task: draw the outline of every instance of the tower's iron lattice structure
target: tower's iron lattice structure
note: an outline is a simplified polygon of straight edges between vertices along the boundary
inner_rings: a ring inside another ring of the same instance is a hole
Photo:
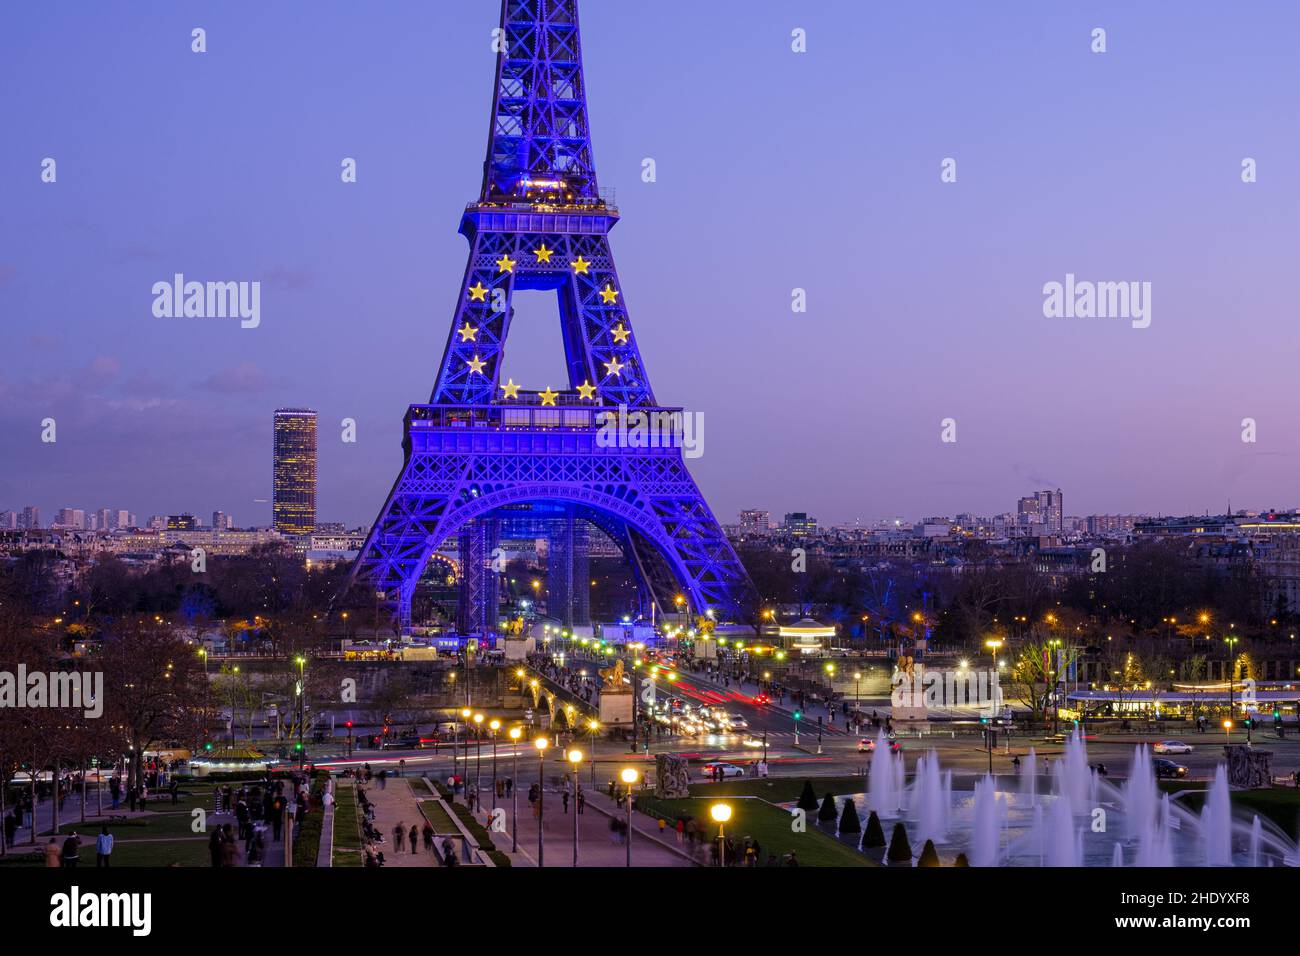
[[[564,619],[581,624],[587,613],[587,529],[598,528],[620,546],[636,579],[643,615],[652,603],[674,611],[678,593],[699,613],[712,608],[722,617],[736,617],[752,592],[748,577],[685,466],[678,429],[673,440],[642,447],[614,438],[650,420],[680,427],[680,410],[657,405],[642,361],[607,236],[619,213],[598,188],[588,121],[576,0],[503,0],[491,127],[480,198],[466,207],[459,229],[472,246],[430,403],[410,406],[405,419],[405,464],[371,530],[354,569],[395,605],[401,631],[409,633],[412,594],[432,551],[456,535],[462,563],[458,628],[464,633],[491,633],[496,627],[500,564],[495,557],[501,522],[526,511],[549,525],[548,598]],[[569,382],[564,390],[529,391],[499,377],[517,289],[556,292]]]

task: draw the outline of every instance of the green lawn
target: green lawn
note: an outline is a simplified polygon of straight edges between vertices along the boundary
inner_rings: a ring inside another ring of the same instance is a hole
[[[1265,789],[1237,791],[1231,792],[1231,801],[1235,809],[1249,814],[1256,814],[1273,822],[1294,840],[1300,832],[1300,789],[1292,787],[1274,787]],[[1200,812],[1209,793],[1206,789],[1188,792],[1179,802],[1194,812]]]
[[[460,831],[447,812],[438,801],[431,799],[419,801],[420,808],[438,835],[459,835]]]
[[[349,781],[340,780],[335,791],[334,838],[332,865],[336,867],[361,867],[364,863],[359,827],[359,809],[353,784]]]
[[[839,795],[861,793],[866,790],[867,780],[862,776],[838,776],[812,777],[796,776],[760,779],[737,779],[712,783],[698,783],[690,785],[689,790],[693,797],[746,796],[756,796],[774,803],[794,802],[798,799],[806,780],[811,782],[818,799],[829,793]]]
[[[761,850],[760,866],[765,861],[768,853],[775,853],[779,860],[788,852],[794,851],[800,864],[806,866],[874,866],[866,856],[816,829],[816,824],[811,821],[805,833],[792,832],[790,815],[782,809],[760,799],[739,799],[729,800],[733,815],[725,830],[739,844],[747,834],[758,840]],[[638,797],[638,808],[655,818],[662,813],[671,828],[678,815],[687,815],[707,824],[706,834],[716,838],[717,829],[710,819],[710,808],[717,800],[697,797],[675,800],[656,800],[650,797]],[[798,797],[797,788],[791,800]],[[803,786],[800,778],[798,788]]]

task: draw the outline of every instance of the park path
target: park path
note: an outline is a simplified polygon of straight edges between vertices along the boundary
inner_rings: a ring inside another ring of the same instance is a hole
[[[406,778],[389,776],[383,787],[377,777],[364,787],[366,794],[375,810],[373,824],[383,836],[384,842],[382,846],[385,867],[432,867],[437,865],[434,853],[423,849],[421,835],[419,852],[412,854],[408,839],[403,838],[401,852],[395,847],[393,830],[398,823],[402,824],[407,838],[412,824],[422,831],[425,820],[419,809],[417,800]]]
[[[576,801],[571,799],[566,814],[560,791],[549,781],[543,802],[545,813],[542,829],[544,866],[549,867],[573,867],[574,821],[578,822],[578,865],[584,867],[626,867],[627,848],[615,840],[609,824],[615,813],[620,821],[626,819],[625,811],[616,810],[613,800],[603,793],[584,788],[587,799],[584,813],[576,814]],[[510,799],[498,799],[498,805],[506,810],[506,828],[504,833],[493,833],[492,838],[498,849],[510,856],[514,866],[533,867],[538,866],[538,822],[527,799],[528,781],[518,795],[518,852],[511,852]],[[691,858],[657,837],[657,822],[644,815],[633,813],[632,865],[636,867],[681,867],[694,865]],[[484,808],[475,814],[479,822],[487,826],[491,811],[490,793],[485,792]]]

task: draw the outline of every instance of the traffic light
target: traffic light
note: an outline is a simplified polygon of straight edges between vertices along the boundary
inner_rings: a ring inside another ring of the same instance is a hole
[[[801,710],[795,710],[793,714],[793,718],[797,721],[801,719],[802,715]]]
[[[213,748],[213,744],[210,742],[206,742],[204,745],[204,750],[210,752]]]
[[[300,742],[296,742],[294,746],[295,751],[301,752],[303,749],[303,744]]]

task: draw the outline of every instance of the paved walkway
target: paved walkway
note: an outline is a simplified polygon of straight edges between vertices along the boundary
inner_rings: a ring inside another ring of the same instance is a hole
[[[383,836],[384,841],[379,848],[383,851],[385,867],[432,867],[437,865],[434,853],[424,850],[422,844],[422,833],[418,840],[419,852],[412,854],[408,838],[413,824],[422,832],[425,820],[419,809],[417,798],[413,793],[406,778],[389,777],[383,787],[377,778],[363,787],[375,811],[373,824]],[[404,835],[400,848],[396,845],[393,830],[399,824],[403,825]]]
[[[560,792],[548,785],[544,801],[545,816],[542,829],[544,848],[543,860],[546,867],[573,867],[574,821],[578,822],[578,865],[584,867],[626,867],[626,845],[616,841],[609,824],[615,812],[620,820],[626,820],[625,811],[616,811],[613,802],[605,794],[584,789],[588,796],[584,812],[577,815],[575,801],[570,800],[569,813],[565,814]],[[492,834],[494,845],[511,857],[513,866],[534,867],[538,865],[538,823],[527,800],[528,782],[519,792],[518,853],[511,853],[510,799],[499,800],[497,804],[506,810],[506,832]],[[679,867],[693,865],[691,859],[657,837],[657,822],[643,815],[633,813],[632,864],[636,867]],[[477,819],[486,826],[491,812],[490,795],[485,794],[485,810],[476,814]]]

